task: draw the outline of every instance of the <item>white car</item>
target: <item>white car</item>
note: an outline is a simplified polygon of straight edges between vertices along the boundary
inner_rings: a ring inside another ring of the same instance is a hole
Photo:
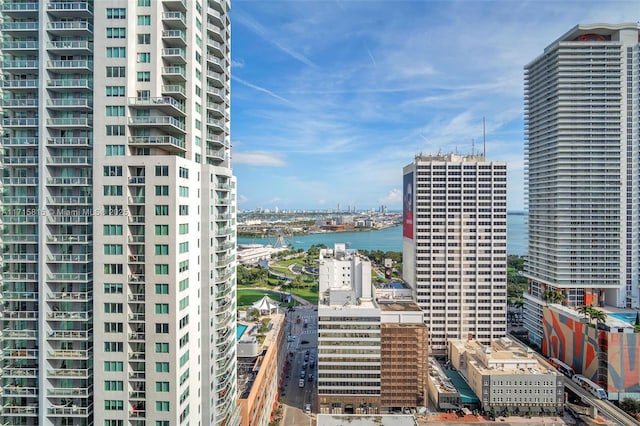
[[[311,412],[311,404],[307,403],[305,406],[305,412],[306,414],[310,414]]]
[[[299,382],[299,387],[302,388],[305,386],[305,382],[304,379],[300,379]]]
[[[292,342],[295,341],[296,337],[297,336],[290,336],[292,335],[288,336],[287,340],[288,342]]]

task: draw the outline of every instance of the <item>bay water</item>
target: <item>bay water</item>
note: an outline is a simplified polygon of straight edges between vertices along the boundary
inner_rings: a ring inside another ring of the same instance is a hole
[[[285,238],[285,243],[293,248],[306,250],[313,245],[323,244],[329,247],[333,247],[335,243],[346,243],[348,248],[371,251],[376,250],[402,252],[402,226],[397,226],[378,230],[351,232],[340,232],[296,235]],[[525,256],[527,251],[527,234],[526,213],[517,212],[507,214],[507,254]],[[238,244],[255,244],[272,245],[276,243],[277,238],[252,238],[238,237]]]

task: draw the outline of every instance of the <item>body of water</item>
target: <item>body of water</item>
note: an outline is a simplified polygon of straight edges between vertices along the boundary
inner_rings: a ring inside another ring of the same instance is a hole
[[[306,250],[313,245],[322,244],[332,248],[335,243],[347,243],[349,248],[372,251],[377,250],[402,252],[402,226],[397,226],[380,230],[353,232],[347,232],[312,234],[294,236],[285,242],[294,248]],[[526,255],[527,247],[527,235],[526,214],[508,214],[507,227],[507,253],[514,255]],[[237,239],[239,244],[258,244],[271,245],[276,242],[276,238],[247,238],[241,237]]]

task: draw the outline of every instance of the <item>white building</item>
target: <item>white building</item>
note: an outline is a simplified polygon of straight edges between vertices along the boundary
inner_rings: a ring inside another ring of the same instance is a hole
[[[403,279],[414,289],[417,303],[424,311],[432,351],[444,353],[447,339],[465,339],[471,336],[485,344],[506,334],[506,273],[507,259],[506,236],[506,163],[486,161],[483,155],[417,155],[414,162],[404,167]]]
[[[377,413],[379,408],[380,386],[380,311],[372,298],[371,275],[371,266],[370,261],[353,250],[347,250],[344,244],[336,244],[334,249],[324,249],[320,250],[319,269],[318,346],[318,393],[320,412],[330,414],[350,413],[354,414]]]
[[[635,308],[639,306],[638,270],[639,254],[639,156],[638,85],[640,81],[639,44],[640,25],[636,23],[577,25],[546,48],[543,53],[525,66],[526,160],[527,166],[529,247],[526,274],[530,282],[525,302],[525,324],[533,341],[540,345],[542,335],[542,299],[547,291],[560,292],[568,306],[593,305]]]
[[[2,37],[3,191],[0,201],[3,210],[2,343],[2,424],[29,425],[126,425],[233,424],[237,421],[235,347],[235,179],[231,171],[229,124],[230,50],[229,2],[224,0],[194,1],[172,0],[52,1],[46,2],[5,1],[0,8]]]

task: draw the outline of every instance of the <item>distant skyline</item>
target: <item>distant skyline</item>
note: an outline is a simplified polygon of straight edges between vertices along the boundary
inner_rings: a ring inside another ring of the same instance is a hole
[[[232,164],[238,180],[238,209],[331,209],[353,207],[362,210],[385,205],[392,210],[402,209],[402,167],[412,162],[417,153],[469,153],[482,151],[483,130],[482,121],[486,118],[487,159],[508,162],[508,210],[524,210],[523,67],[543,52],[544,48],[578,23],[615,23],[639,21],[640,13],[637,1],[608,2],[596,1],[377,1],[287,1],[235,0],[232,5]]]

